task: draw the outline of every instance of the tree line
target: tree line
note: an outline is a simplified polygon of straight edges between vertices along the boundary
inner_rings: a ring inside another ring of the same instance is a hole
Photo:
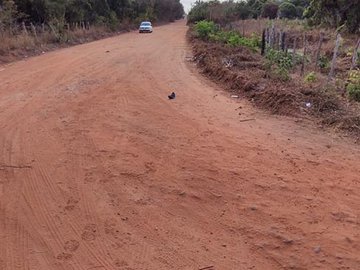
[[[348,31],[352,33],[360,32],[360,5],[359,0],[251,0],[235,1],[231,0],[225,1],[211,0],[209,1],[197,0],[194,4],[188,16],[188,20],[190,23],[203,20],[211,20],[221,24],[240,19],[261,18],[259,17],[273,19],[277,18],[296,19],[306,19],[310,25],[319,25],[328,26],[336,28],[341,27],[347,28]]]
[[[122,23],[137,23],[142,20],[151,20],[157,22],[165,22],[180,19],[184,13],[183,7],[179,0],[0,0],[0,29],[9,29],[13,24],[26,23],[56,25],[60,25],[69,24],[77,22],[84,22],[92,24],[106,25],[111,27],[115,27]]]

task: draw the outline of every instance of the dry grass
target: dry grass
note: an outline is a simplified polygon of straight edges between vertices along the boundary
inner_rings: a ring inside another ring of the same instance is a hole
[[[118,33],[110,31],[108,28],[99,26],[97,27],[92,27],[86,30],[80,29],[68,30],[64,31],[61,35],[55,34],[50,30],[38,33],[35,35],[30,32],[26,33],[19,31],[15,34],[11,34],[7,32],[3,33],[0,33],[0,64],[9,62],[26,57],[39,54],[45,51],[53,50],[58,47],[64,47],[72,45],[79,44],[108,37]]]

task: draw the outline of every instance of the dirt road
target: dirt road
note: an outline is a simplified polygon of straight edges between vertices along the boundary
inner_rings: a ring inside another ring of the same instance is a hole
[[[337,137],[325,134],[314,127],[289,119],[270,116],[253,109],[245,102],[232,99],[201,77],[186,59],[189,53],[185,37],[186,27],[183,21],[157,28],[153,34],[132,33],[50,53],[0,68],[0,270],[101,269],[151,270],[168,269],[194,270],[201,269],[219,270],[236,269],[360,269],[360,153],[358,147]],[[178,98],[169,102],[167,95],[174,90]]]

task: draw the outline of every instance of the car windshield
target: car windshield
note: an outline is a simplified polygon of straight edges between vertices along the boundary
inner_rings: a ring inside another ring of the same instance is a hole
[[[149,22],[143,22],[142,21],[141,26],[151,26],[151,23]]]

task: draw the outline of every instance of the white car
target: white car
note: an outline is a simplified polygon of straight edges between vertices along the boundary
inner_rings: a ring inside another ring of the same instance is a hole
[[[153,30],[151,22],[147,21],[145,21],[141,23],[139,29],[139,33],[152,33],[153,31]]]

